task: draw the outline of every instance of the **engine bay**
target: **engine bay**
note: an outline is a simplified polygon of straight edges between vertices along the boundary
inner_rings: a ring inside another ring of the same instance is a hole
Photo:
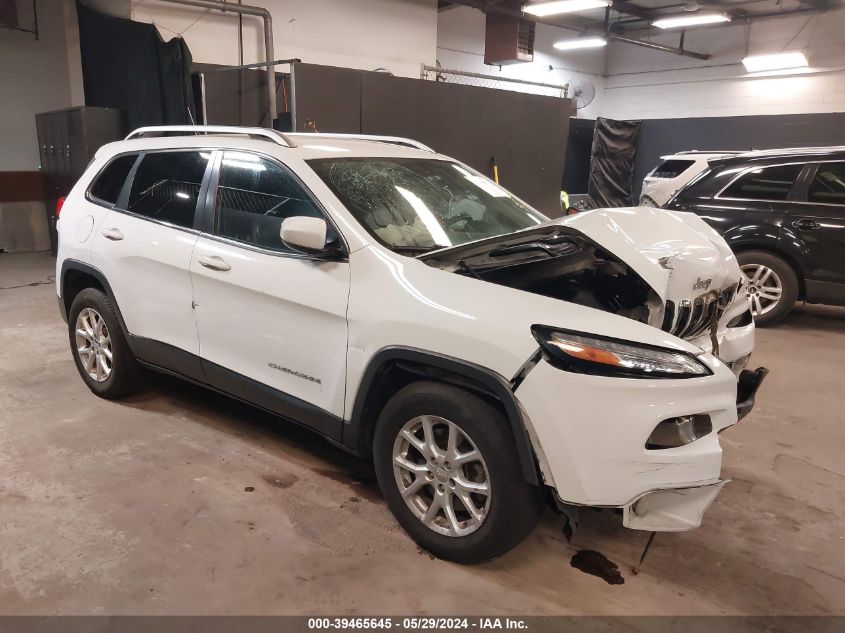
[[[656,293],[638,274],[622,261],[582,234],[559,226],[531,230],[422,255],[418,258],[434,267],[532,293],[605,311],[646,323],[658,322],[662,304]]]

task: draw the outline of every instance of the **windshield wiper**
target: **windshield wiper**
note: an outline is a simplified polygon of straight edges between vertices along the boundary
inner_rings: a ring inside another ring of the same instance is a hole
[[[469,266],[465,261],[466,260],[460,259],[457,263],[460,269],[477,279],[482,280],[482,278],[475,269]]]
[[[402,253],[424,253],[448,247],[440,245],[424,246],[400,245],[394,245],[387,247],[395,252]]]

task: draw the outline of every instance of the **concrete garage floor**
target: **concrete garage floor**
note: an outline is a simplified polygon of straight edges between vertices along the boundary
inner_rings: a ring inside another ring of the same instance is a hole
[[[379,495],[369,469],[309,433],[250,408],[170,378],[153,377],[146,392],[123,402],[108,402],[91,395],[74,369],[51,283],[0,291],[0,614],[816,614],[845,613],[845,467],[841,456],[845,440],[842,382],[845,344],[845,309],[800,306],[782,328],[760,331],[754,363],[772,369],[753,414],[722,436],[726,455],[723,474],[731,479],[697,531],[658,535],[640,576],[630,574],[648,535],[622,529],[614,516],[588,511],[570,546],[560,534],[560,518],[549,511],[528,541],[498,562],[465,568],[428,557],[400,531]],[[55,260],[48,255],[0,255],[0,287],[48,280]],[[621,567],[626,583],[612,586],[569,565],[576,548],[598,550]]]

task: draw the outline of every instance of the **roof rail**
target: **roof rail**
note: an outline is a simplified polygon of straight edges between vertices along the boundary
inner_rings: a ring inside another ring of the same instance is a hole
[[[746,150],[686,150],[677,152],[673,155],[682,155],[705,154],[717,154],[730,155],[743,153]]]
[[[286,135],[276,130],[266,128],[252,127],[205,125],[166,125],[164,126],[150,126],[138,128],[126,136],[125,140],[147,136],[162,136],[175,133],[182,136],[209,134],[222,134],[243,135],[270,140],[284,146],[292,148],[297,146]]]
[[[433,153],[437,153],[433,149],[416,140],[408,138],[395,136],[378,135],[343,133],[291,133],[295,137],[302,137],[313,138],[361,140],[365,141],[380,142],[406,146]]]
[[[793,154],[806,154],[810,155],[820,153],[838,152],[845,151],[845,146],[839,145],[833,145],[829,146],[799,147],[776,148],[770,149],[754,149],[742,152],[740,156],[773,156]]]

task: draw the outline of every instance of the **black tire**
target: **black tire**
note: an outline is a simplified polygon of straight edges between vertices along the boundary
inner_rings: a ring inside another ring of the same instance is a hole
[[[390,509],[400,524],[416,543],[439,558],[466,564],[480,563],[494,559],[506,553],[522,541],[536,525],[542,507],[540,490],[526,482],[521,470],[508,422],[498,410],[476,395],[451,385],[422,381],[403,388],[392,397],[379,415],[374,438],[374,462],[379,485]],[[461,536],[450,536],[435,532],[413,513],[403,498],[394,474],[393,463],[394,442],[405,424],[421,415],[439,416],[453,423],[470,439],[482,456],[487,469],[491,494],[486,517],[474,532]]]
[[[737,259],[740,266],[764,266],[772,271],[779,279],[782,289],[780,298],[773,307],[764,314],[754,314],[754,320],[756,325],[763,327],[773,326],[780,322],[789,314],[798,298],[799,290],[799,283],[795,272],[790,264],[778,256],[765,251],[751,250],[737,253]]]
[[[141,369],[131,351],[124,336],[112,302],[102,291],[92,288],[86,288],[79,292],[73,301],[68,316],[68,330],[71,352],[79,374],[92,392],[105,399],[115,399],[124,397],[136,392],[141,387],[143,378]],[[94,310],[103,320],[111,345],[111,372],[106,379],[101,382],[89,375],[77,350],[76,333],[76,326],[79,315],[85,309]]]

